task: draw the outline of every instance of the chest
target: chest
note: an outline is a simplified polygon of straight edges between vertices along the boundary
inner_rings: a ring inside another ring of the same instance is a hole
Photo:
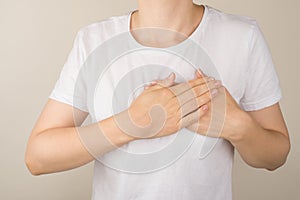
[[[108,56],[102,56],[102,58],[93,60],[86,66],[85,79],[87,90],[87,99],[89,111],[96,122],[118,113],[128,108],[132,101],[144,90],[144,86],[154,80],[166,78],[173,71],[176,75],[176,82],[181,83],[195,78],[195,70],[199,69],[209,76],[222,81],[223,85],[228,89],[237,102],[242,98],[245,78],[240,66],[242,62],[236,58],[228,56],[228,54],[217,51],[212,55],[208,55],[206,51],[198,46],[193,48],[189,46],[185,48],[171,49],[165,49],[145,48],[127,52],[111,60]],[[107,49],[105,52],[112,51],[111,49]]]

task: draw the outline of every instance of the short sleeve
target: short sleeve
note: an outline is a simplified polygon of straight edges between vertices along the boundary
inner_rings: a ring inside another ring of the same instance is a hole
[[[271,54],[262,32],[256,22],[253,27],[252,34],[249,44],[248,67],[246,71],[246,82],[243,96],[240,102],[241,107],[246,111],[250,111],[259,110],[270,106],[280,101],[282,96],[279,81],[273,62]]]
[[[83,43],[82,34],[80,30],[76,36],[72,49],[63,67],[59,77],[56,82],[55,86],[50,95],[49,98],[70,105],[86,112],[88,112],[87,106],[86,95],[87,97],[83,79],[81,75],[81,70],[84,60],[84,47]]]

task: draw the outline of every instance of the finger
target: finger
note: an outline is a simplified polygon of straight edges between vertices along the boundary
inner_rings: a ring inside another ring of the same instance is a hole
[[[155,89],[163,87],[169,87],[175,84],[175,80],[176,76],[175,73],[172,72],[169,76],[164,79],[160,80],[155,80],[150,83],[150,84],[145,86],[144,88],[147,89],[151,89],[149,88]],[[156,87],[153,87],[154,86]]]
[[[157,81],[153,81],[149,84],[145,86],[144,87],[145,91],[146,90],[153,86],[157,84],[158,81],[156,80]]]
[[[160,80],[157,81],[157,85],[158,84],[163,87],[168,87],[172,86],[175,82],[176,75],[174,75],[176,74],[172,72],[167,78]]]
[[[207,75],[199,69],[196,69],[195,74],[196,78],[200,78],[207,77]]]
[[[191,100],[204,94],[209,91],[214,89],[217,88],[221,87],[221,81],[216,80],[212,80],[205,84],[199,85],[195,87],[190,90],[188,90],[181,94],[177,97],[181,105],[182,105]]]
[[[217,96],[218,92],[218,90],[217,89],[213,89],[211,92],[207,92],[204,94],[200,96],[189,101],[183,105],[182,104],[181,108],[177,111],[182,113],[180,114],[183,116],[185,116],[194,111],[200,107],[206,104],[211,101],[211,99]]]
[[[207,105],[203,105],[203,106],[198,108],[198,109],[191,113],[185,116],[181,119],[179,123],[181,128],[187,127],[188,126],[198,121],[199,121],[200,118],[206,114],[209,108]]]
[[[200,70],[198,68],[195,72],[195,76],[196,78],[200,78],[204,77]]]
[[[190,81],[175,85],[170,87],[170,90],[175,94],[173,95],[178,96],[182,93],[193,88],[194,87],[198,85],[204,84],[210,81],[214,80],[214,78],[210,77],[205,77],[203,78],[191,80]]]

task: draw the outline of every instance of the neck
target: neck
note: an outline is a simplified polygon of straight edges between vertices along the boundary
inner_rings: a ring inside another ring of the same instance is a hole
[[[170,29],[188,36],[192,33],[199,23],[203,12],[203,7],[196,5],[190,0],[138,0],[138,11],[132,15],[132,29],[137,28],[153,27],[158,28]]]

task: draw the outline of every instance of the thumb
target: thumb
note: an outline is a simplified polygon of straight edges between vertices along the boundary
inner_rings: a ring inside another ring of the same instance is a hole
[[[197,69],[195,72],[195,77],[198,78],[202,78],[208,76],[206,74],[201,71],[199,70],[201,69]]]
[[[164,87],[168,87],[172,86],[175,82],[176,75],[174,75],[176,74],[172,72],[169,76],[164,79],[156,81],[158,82],[156,83]]]
[[[175,80],[176,76],[175,73],[172,72],[169,76],[164,79],[159,80],[155,80],[150,83],[149,85],[145,86],[145,89],[148,89],[153,86],[168,87],[169,87],[175,84]]]

